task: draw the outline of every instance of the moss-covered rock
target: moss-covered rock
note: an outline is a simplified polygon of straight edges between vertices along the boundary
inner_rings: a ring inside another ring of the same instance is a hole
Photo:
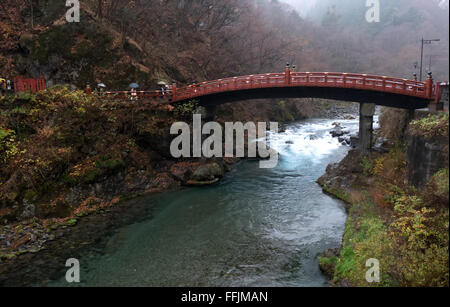
[[[340,247],[335,249],[330,249],[324,252],[320,255],[318,259],[319,261],[319,266],[321,270],[328,279],[332,280],[334,278],[335,268],[341,251]]]

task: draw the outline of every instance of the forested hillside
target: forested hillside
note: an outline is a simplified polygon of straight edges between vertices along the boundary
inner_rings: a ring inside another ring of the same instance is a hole
[[[0,66],[4,75],[11,76],[21,74],[35,76],[43,75],[52,83],[67,83],[82,88],[88,82],[107,82],[112,88],[121,88],[133,80],[151,88],[160,79],[187,83],[234,75],[281,71],[287,61],[295,64],[300,71],[330,71],[363,72],[406,77],[410,77],[414,71],[413,63],[419,61],[421,36],[442,39],[437,50],[435,46],[427,46],[425,61],[431,53],[432,69],[438,79],[448,79],[448,9],[441,8],[436,1],[403,0],[381,1],[381,23],[368,23],[364,18],[366,12],[365,1],[353,0],[340,1],[330,0],[318,1],[307,19],[303,18],[290,6],[279,1],[257,0],[232,0],[228,1],[206,0],[173,0],[107,1],[87,0],[82,2],[81,22],[68,24],[64,17],[67,9],[63,0],[34,0],[30,1],[4,0],[0,8],[0,34],[2,41],[0,48]]]

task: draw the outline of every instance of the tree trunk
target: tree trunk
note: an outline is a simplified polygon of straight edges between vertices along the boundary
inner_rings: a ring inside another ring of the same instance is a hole
[[[103,4],[103,0],[98,0],[97,9],[97,17],[101,18],[99,19],[103,18],[103,13],[102,8]]]

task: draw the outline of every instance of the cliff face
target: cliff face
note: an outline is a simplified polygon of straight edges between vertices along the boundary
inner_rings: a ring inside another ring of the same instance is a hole
[[[430,115],[424,118],[411,122],[406,138],[408,147],[407,152],[407,159],[406,178],[410,185],[420,188],[424,188],[431,178],[440,170],[444,168],[448,168],[449,162],[449,155],[448,150],[449,146],[448,131],[448,114],[443,113],[438,115]]]
[[[394,109],[390,108],[383,108],[382,113],[379,120],[380,124],[380,129],[377,136],[381,138],[384,143],[392,145],[399,144],[405,144],[407,148],[406,151],[406,179],[411,185],[422,189],[435,173],[444,168],[448,168],[448,113],[434,114],[422,111],[411,112],[407,110]]]
[[[407,167],[407,181],[412,185],[419,188],[424,188],[430,178],[440,170],[448,165],[448,160],[446,160],[446,155],[443,148],[448,145],[448,139],[441,137],[428,138],[420,136],[409,135],[408,138]]]

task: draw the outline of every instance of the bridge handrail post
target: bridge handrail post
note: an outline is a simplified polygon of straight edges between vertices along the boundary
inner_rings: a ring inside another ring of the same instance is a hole
[[[285,81],[286,85],[289,85],[291,80],[291,76],[290,65],[291,64],[287,63],[285,73]]]
[[[407,79],[404,79],[403,82],[403,93],[407,94],[408,87],[407,84]]]
[[[173,83],[172,86],[172,101],[175,101],[177,96],[177,87],[176,83]]]
[[[416,96],[419,91],[419,86],[417,82],[417,76],[414,81],[414,90],[413,92]]]

